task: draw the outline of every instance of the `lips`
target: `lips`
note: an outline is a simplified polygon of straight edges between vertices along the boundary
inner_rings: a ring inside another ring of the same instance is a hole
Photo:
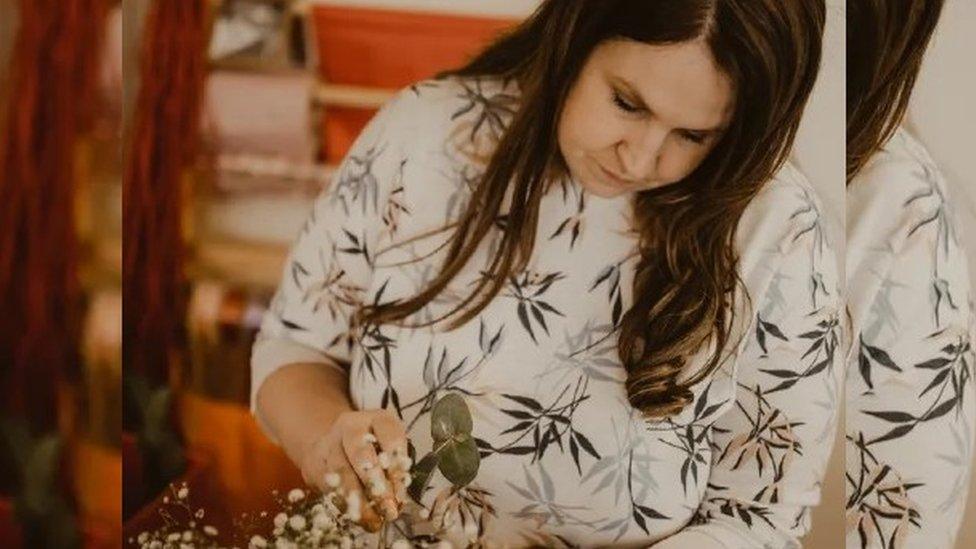
[[[608,170],[599,163],[597,162],[596,164],[604,176],[608,179],[614,184],[623,187],[629,188],[638,186],[636,183],[626,180],[616,175],[612,172]]]

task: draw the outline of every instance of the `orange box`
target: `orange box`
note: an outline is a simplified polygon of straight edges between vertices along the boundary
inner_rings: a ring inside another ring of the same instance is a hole
[[[326,6],[315,6],[310,14],[315,30],[320,77],[324,82],[396,89],[433,76],[438,72],[460,66],[502,32],[516,24],[518,20],[439,14],[423,12]],[[333,164],[341,160],[356,137],[376,111],[326,106],[327,110],[322,130],[326,161]]]

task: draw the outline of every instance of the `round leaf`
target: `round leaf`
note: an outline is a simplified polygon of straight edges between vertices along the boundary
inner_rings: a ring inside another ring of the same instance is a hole
[[[448,481],[458,487],[465,486],[476,477],[480,463],[480,455],[474,439],[469,435],[461,435],[454,439],[447,441],[438,453],[439,457],[438,468]]]
[[[435,446],[457,435],[470,435],[473,426],[470,412],[462,397],[454,393],[449,393],[435,403],[431,414],[431,431]]]

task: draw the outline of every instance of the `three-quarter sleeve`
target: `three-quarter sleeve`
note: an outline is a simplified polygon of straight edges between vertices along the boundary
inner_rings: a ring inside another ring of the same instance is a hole
[[[842,302],[837,278],[838,266],[818,201],[809,186],[775,180],[773,188],[759,196],[741,225],[740,272],[750,296],[748,327],[741,340],[734,365],[735,392],[734,405],[711,425],[711,473],[695,520],[683,530],[653,546],[664,549],[800,547],[800,540],[810,528],[810,511],[820,502],[820,492],[838,421],[842,373],[843,343],[840,309]],[[803,179],[797,171],[787,169],[781,178]]]
[[[251,410],[267,435],[272,436],[256,407],[256,395],[263,381],[279,367],[296,362],[322,363],[324,367],[346,368],[352,357],[355,340],[352,323],[353,314],[363,303],[373,278],[374,256],[384,230],[383,213],[394,183],[401,178],[407,152],[405,143],[416,138],[414,90],[404,89],[388,102],[367,125],[357,138],[332,177],[329,186],[317,197],[301,231],[289,252],[278,288],[263,319],[251,356]]]
[[[847,547],[953,547],[963,514],[972,461],[976,408],[972,371],[976,359],[971,344],[974,333],[968,265],[956,231],[947,186],[929,156],[902,130],[852,184],[848,192],[848,275],[853,323],[853,344],[848,357],[846,403]]]

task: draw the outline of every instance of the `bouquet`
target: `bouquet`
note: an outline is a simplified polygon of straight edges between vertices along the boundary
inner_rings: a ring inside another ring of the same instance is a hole
[[[407,549],[411,547],[433,547],[440,549],[483,545],[486,523],[491,513],[482,513],[477,517],[465,501],[477,500],[480,508],[491,510],[485,499],[487,492],[468,486],[476,476],[480,463],[479,453],[472,435],[472,418],[465,402],[458,394],[450,393],[436,402],[431,411],[431,433],[434,444],[431,451],[417,461],[413,444],[408,444],[408,455],[383,452],[377,446],[378,464],[364,466],[370,473],[365,493],[343,490],[338,473],[329,473],[325,480],[328,489],[323,494],[295,487],[282,497],[275,493],[278,508],[274,515],[269,533],[243,534],[250,537],[230,545],[221,541],[219,529],[204,522],[207,514],[203,508],[194,510],[189,503],[190,487],[185,484],[171,485],[160,512],[166,522],[163,527],[151,532],[143,532],[128,542],[144,549],[174,549],[236,547],[243,545],[251,549],[360,548]],[[364,506],[370,505],[387,490],[386,475],[399,476],[402,493],[396,494],[398,501],[406,501],[397,520],[383,522],[378,532],[368,532],[359,524]],[[439,471],[451,484],[439,492],[430,508],[421,504],[421,496],[427,489],[434,473]],[[263,511],[250,521],[242,531],[253,530],[255,518],[266,523],[272,513]],[[375,444],[377,439],[368,433],[365,441]]]

